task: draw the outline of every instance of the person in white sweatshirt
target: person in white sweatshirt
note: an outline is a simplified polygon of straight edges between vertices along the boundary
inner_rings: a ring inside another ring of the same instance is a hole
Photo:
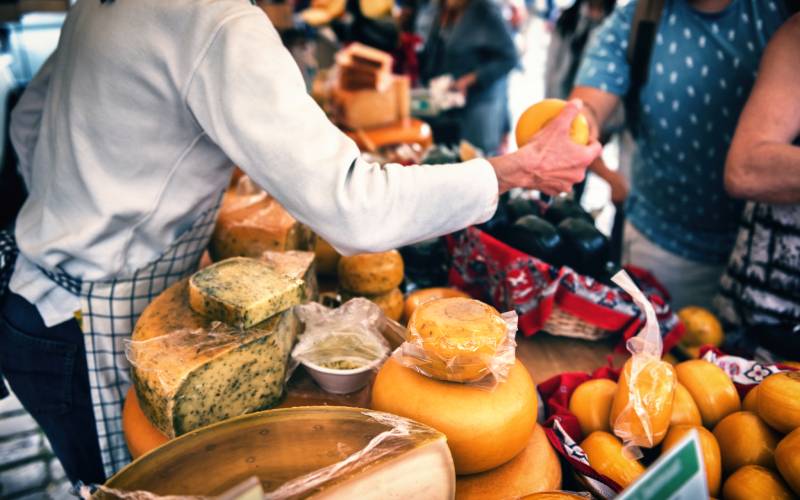
[[[499,194],[513,187],[535,188],[550,194],[569,190],[600,151],[599,145],[579,146],[568,140],[568,127],[581,106],[576,100],[526,147],[503,157],[435,167],[370,164],[360,159],[358,147],[331,123],[306,92],[301,75],[264,13],[246,0],[80,0],[68,13],[57,49],[31,83],[12,115],[11,134],[29,196],[17,219],[14,233],[19,253],[0,313],[0,365],[13,391],[42,426],[70,479],[98,483],[129,461],[121,429],[121,405],[131,380],[123,346],[139,314],[153,297],[194,270],[210,236],[220,196],[236,163],[294,215],[345,254],[386,250],[484,222],[494,214]]]

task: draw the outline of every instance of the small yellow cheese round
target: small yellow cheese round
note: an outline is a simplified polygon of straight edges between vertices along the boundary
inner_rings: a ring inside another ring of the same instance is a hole
[[[671,419],[670,420],[670,425],[686,424],[693,425],[702,425],[702,418],[698,408],[688,391],[682,384],[677,383],[673,402]]]
[[[722,497],[726,500],[750,500],[759,499],[782,500],[792,500],[794,496],[786,484],[778,474],[771,470],[757,465],[748,465],[739,469],[725,481],[722,491]]]
[[[779,442],[775,451],[775,461],[779,472],[788,483],[795,493],[800,496],[800,427],[790,433]]]
[[[469,295],[455,288],[440,287],[416,290],[408,295],[405,301],[403,317],[406,323],[410,319],[416,308],[425,303],[436,299],[458,297],[469,298]]]
[[[762,421],[756,414],[746,411],[731,413],[720,421],[713,430],[719,444],[722,455],[723,468],[726,474],[730,474],[744,465],[757,465],[775,469],[774,452],[780,438],[778,434]]]
[[[433,427],[446,435],[458,474],[470,474],[487,471],[508,462],[525,448],[534,429],[538,410],[536,388],[526,368],[518,359],[509,372],[508,379],[491,390],[470,385],[440,381],[420,374],[390,358],[378,372],[372,388],[372,408],[412,419]]]
[[[388,252],[369,254],[363,254],[341,257],[338,264],[338,278],[343,289],[356,294],[369,295],[376,295],[388,293],[402,283],[404,275],[404,267],[402,258],[399,252],[393,250]]]
[[[561,113],[567,104],[564,100],[551,98],[542,100],[526,109],[518,120],[515,132],[516,141],[518,146],[521,147],[529,142],[535,134],[539,132],[542,128],[546,127],[548,123]],[[571,124],[569,137],[576,143],[582,145],[588,144],[589,140],[589,126],[584,114],[578,114]]]
[[[420,367],[428,374],[438,379],[459,382],[477,381],[492,373],[492,364],[508,335],[508,327],[497,310],[489,305],[473,299],[456,297],[435,300],[427,302],[418,307],[410,319],[408,325],[408,342],[421,346],[429,358],[420,361]]]
[[[577,418],[583,435],[587,436],[594,431],[599,430],[610,432],[609,417],[613,400],[617,390],[617,384],[610,379],[596,379],[586,381],[578,386],[571,396],[569,403],[569,409]]]
[[[724,417],[741,409],[740,399],[733,383],[726,373],[719,367],[705,360],[690,360],[678,364],[675,368],[679,382],[689,391],[702,416],[704,426],[711,429]]]
[[[758,385],[749,390],[742,403],[742,409],[750,412],[757,413],[757,406],[758,390],[759,386]]]
[[[646,470],[639,462],[624,455],[622,444],[615,436],[603,431],[594,431],[580,445],[585,453],[592,468],[596,471],[612,480],[624,488],[637,479]]]
[[[662,444],[662,453],[665,453],[674,446],[678,444],[687,434],[693,430],[697,431],[707,478],[708,489],[711,496],[716,496],[719,491],[721,479],[721,454],[719,445],[714,435],[708,430],[700,426],[682,424],[671,427]]]
[[[769,376],[760,383],[757,401],[758,415],[768,424],[779,432],[785,434],[791,432],[800,426],[800,372],[781,372]]]
[[[395,321],[399,321],[402,317],[404,302],[404,298],[402,293],[398,287],[385,294],[370,296],[365,297],[378,305],[387,317]]]

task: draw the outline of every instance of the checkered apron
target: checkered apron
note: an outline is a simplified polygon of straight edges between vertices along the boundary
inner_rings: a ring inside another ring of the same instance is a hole
[[[105,476],[110,477],[130,461],[122,427],[122,411],[124,398],[131,383],[130,368],[122,341],[129,339],[138,318],[144,309],[155,297],[172,284],[194,272],[212,235],[221,199],[221,195],[215,206],[201,214],[195,221],[158,259],[127,277],[119,277],[105,281],[83,281],[60,271],[54,272],[41,269],[50,279],[81,298],[81,327],[84,333],[91,395]]]

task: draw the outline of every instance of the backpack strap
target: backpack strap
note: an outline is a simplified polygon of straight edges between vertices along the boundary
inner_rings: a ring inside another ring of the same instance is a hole
[[[624,100],[626,119],[629,129],[635,135],[639,119],[639,99],[642,87],[646,83],[650,65],[650,59],[664,5],[664,0],[638,0],[631,26],[628,43],[627,55],[630,71],[630,88]]]

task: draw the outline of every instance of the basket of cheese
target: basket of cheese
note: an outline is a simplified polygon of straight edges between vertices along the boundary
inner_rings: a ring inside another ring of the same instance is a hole
[[[538,387],[546,407],[546,431],[552,444],[569,465],[576,478],[598,498],[612,498],[646,472],[647,467],[691,432],[697,432],[709,496],[727,498],[791,498],[800,493],[800,375],[785,365],[767,365],[724,354],[712,347],[703,348],[704,357],[672,365],[660,359],[660,349],[648,352],[634,346],[633,355],[619,371],[606,366],[592,373],[564,373],[541,383]]]

